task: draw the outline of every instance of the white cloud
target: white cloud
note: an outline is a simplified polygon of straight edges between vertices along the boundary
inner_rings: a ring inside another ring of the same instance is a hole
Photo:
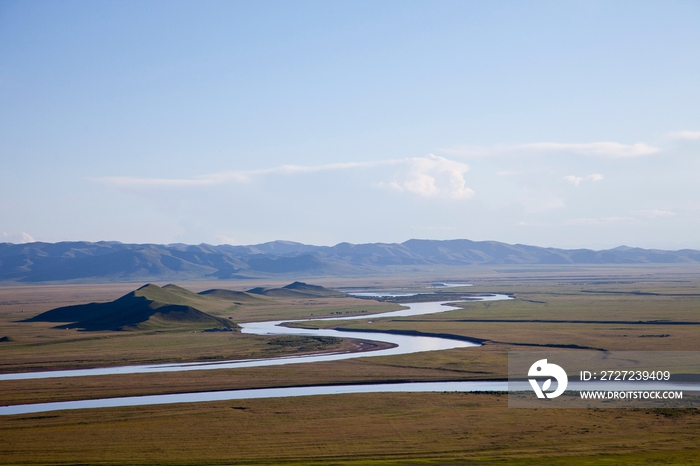
[[[501,156],[528,153],[570,153],[587,156],[622,158],[627,158],[648,155],[660,152],[661,149],[643,143],[627,144],[612,142],[570,143],[540,142],[534,143],[511,145],[503,145],[488,147],[480,147],[460,146],[443,150],[443,152],[453,155],[467,157]]]
[[[251,174],[259,174],[282,173],[288,174],[305,173],[310,173],[324,171],[331,171],[361,168],[372,168],[380,166],[393,165],[399,164],[404,162],[404,160],[398,159],[389,159],[391,160],[386,160],[366,162],[337,163],[313,166],[285,165],[268,169],[258,170],[247,172]]]
[[[19,244],[31,243],[36,241],[32,236],[25,232],[22,232],[18,234],[8,234],[3,231],[0,237],[0,242],[6,242],[10,243]]]
[[[676,215],[674,212],[661,210],[641,210],[634,213],[648,218],[671,217]]]
[[[386,165],[404,164],[405,160],[385,160],[383,161],[339,163],[312,166],[290,165],[284,165],[267,169],[240,171],[228,171],[198,176],[193,178],[186,179],[170,178],[110,177],[95,178],[94,181],[109,185],[123,187],[193,187],[223,184],[232,182],[241,183],[251,182],[256,176],[272,174],[285,174],[289,175],[362,168],[371,168]]]
[[[520,150],[540,152],[569,152],[589,156],[594,156],[617,157],[622,158],[648,155],[659,152],[661,150],[643,143],[629,144],[623,144],[615,142],[598,142],[573,144],[546,142],[541,143],[525,144],[512,147]]]
[[[582,177],[577,177],[573,175],[567,175],[569,176],[564,176],[563,179],[573,184],[577,187],[583,179]]]
[[[700,131],[681,131],[679,132],[668,133],[667,136],[676,139],[693,140],[700,139]]]
[[[148,187],[193,187],[217,185],[233,182],[238,183],[250,182],[256,177],[276,174],[289,175],[357,169],[364,169],[395,165],[403,167],[397,178],[391,182],[379,184],[401,192],[407,192],[430,198],[471,199],[474,195],[474,191],[467,187],[464,175],[470,168],[465,164],[430,154],[424,157],[363,162],[335,163],[315,166],[285,165],[266,169],[243,171],[228,171],[199,176],[187,179],[169,178],[107,177],[95,179],[95,181],[112,186],[137,188]]]
[[[470,168],[465,164],[434,155],[429,153],[426,157],[404,159],[405,168],[392,182],[379,184],[400,192],[407,192],[427,198],[446,198],[458,200],[464,200],[473,198],[475,194],[473,190],[467,187],[464,176]]]
[[[603,179],[603,175],[599,174],[592,174],[585,177],[580,177],[573,175],[564,176],[563,179],[571,183],[575,186],[578,187],[581,182],[585,180],[595,181],[599,181]]]

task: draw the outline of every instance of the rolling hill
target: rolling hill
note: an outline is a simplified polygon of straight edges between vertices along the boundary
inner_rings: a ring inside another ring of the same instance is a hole
[[[268,288],[258,287],[248,290],[247,293],[274,297],[289,298],[308,298],[331,297],[342,297],[347,295],[338,291],[315,285],[311,285],[301,282],[295,281],[295,282],[280,288]]]
[[[209,298],[174,285],[167,285],[162,288],[153,284],[148,284],[111,302],[76,305],[58,308],[45,312],[26,321],[33,322],[48,322],[63,323],[56,328],[78,328],[86,330],[134,330],[190,327],[195,328],[218,328],[233,329],[238,327],[229,320],[213,316],[194,307],[205,303]]]
[[[248,292],[244,292],[222,289],[211,289],[199,293],[199,295],[230,301],[236,304],[247,304],[262,303],[266,302],[265,298]]]

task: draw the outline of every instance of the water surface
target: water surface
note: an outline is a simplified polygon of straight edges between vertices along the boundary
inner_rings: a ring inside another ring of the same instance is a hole
[[[8,406],[0,407],[0,415],[13,415],[75,409],[107,408],[204,402],[307,396],[333,395],[363,393],[468,392],[509,392],[509,385],[507,381],[461,381],[459,382],[431,382],[380,384],[367,384],[271,388],[158,395],[113,398]],[[640,384],[629,382],[616,383],[613,387],[609,382],[594,383],[588,382],[578,383],[574,382],[570,384],[570,390],[586,390],[607,389],[622,390],[641,389]],[[643,384],[643,390],[661,390],[700,391],[700,384],[658,382]],[[530,384],[524,381],[520,383],[511,383],[510,391],[527,391],[531,390]]]

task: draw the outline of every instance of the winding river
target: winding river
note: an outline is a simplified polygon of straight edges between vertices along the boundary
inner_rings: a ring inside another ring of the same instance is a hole
[[[426,382],[338,385],[250,389],[125,397],[72,401],[18,405],[0,407],[0,416],[36,413],[76,409],[108,408],[204,402],[325,395],[369,393],[468,392],[497,392],[530,391],[531,387],[527,382],[489,381],[456,381],[454,382]],[[569,382],[569,390],[599,390],[604,389],[627,390],[668,390],[700,392],[700,383],[682,383],[662,382],[644,384],[641,388],[639,383],[619,383],[612,386],[608,383]]]
[[[406,309],[378,314],[346,317],[259,322],[241,324],[243,333],[262,335],[286,335],[327,336],[384,342],[393,345],[388,348],[371,351],[329,353],[259,359],[128,366],[77,370],[6,374],[0,375],[0,380],[20,380],[59,377],[70,377],[225,369],[294,364],[413,353],[479,346],[474,342],[438,337],[398,335],[378,332],[374,333],[316,329],[290,328],[281,324],[322,320],[368,320],[389,317],[404,317],[431,314],[459,309],[444,302],[409,303]],[[520,390],[530,390],[529,384],[524,381],[509,385],[507,381],[462,381],[458,382],[428,382],[338,385],[252,389],[125,397],[5,406],[0,407],[0,415],[12,415],[78,409],[121,407],[234,400],[359,393],[424,392],[472,392]],[[650,384],[648,388],[671,390],[700,390],[700,384]],[[469,298],[469,301],[492,301],[513,299],[505,295],[495,294]],[[577,382],[569,385],[576,389]],[[382,296],[374,292],[372,296]]]
[[[478,346],[475,342],[437,337],[400,335],[379,332],[375,333],[344,331],[328,329],[307,329],[286,327],[281,324],[325,320],[341,321],[352,320],[371,320],[375,318],[415,316],[449,311],[459,309],[458,307],[446,305],[446,302],[426,302],[407,304],[407,309],[378,314],[347,317],[335,317],[320,319],[283,320],[240,324],[242,333],[261,335],[281,335],[326,336],[376,341],[392,345],[391,347],[374,351],[321,353],[317,354],[256,359],[141,365],[69,370],[0,374],[0,380],[20,380],[50,378],[172,372],[227,369],[295,364],[325,361],[333,361],[364,357],[386,356]],[[469,297],[469,301],[492,301],[513,299],[507,295],[496,294],[487,296]]]

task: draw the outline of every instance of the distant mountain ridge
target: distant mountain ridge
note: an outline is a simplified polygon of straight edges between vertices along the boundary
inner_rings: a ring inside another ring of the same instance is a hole
[[[543,248],[518,244],[514,245],[494,241],[446,240],[412,240],[401,243],[338,244],[334,246],[316,246],[286,241],[275,241],[251,246],[167,244],[128,244],[116,242],[71,242],[49,243],[38,242],[23,244],[0,243],[0,281],[13,282],[180,280],[260,278],[289,275],[319,276],[328,275],[351,275],[376,272],[392,267],[443,265],[458,266],[490,265],[593,264],[700,264],[700,251],[688,249],[674,251],[621,247],[605,250]]]

